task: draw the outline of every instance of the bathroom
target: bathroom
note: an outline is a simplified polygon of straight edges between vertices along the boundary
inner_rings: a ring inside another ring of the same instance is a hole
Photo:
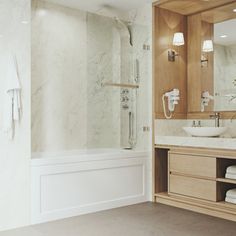
[[[236,17],[234,1],[188,1],[168,1],[134,0],[130,1],[102,0],[85,1],[79,0],[1,0],[0,5],[0,46],[1,50],[0,61],[0,105],[0,170],[1,191],[0,198],[0,235],[121,235],[172,235],[178,232],[182,235],[232,235],[235,230],[235,204],[224,202],[227,192],[236,187],[236,180],[223,178],[227,168],[236,165],[236,112],[234,88],[235,78],[235,47],[231,40],[230,26],[216,24],[202,33],[203,18],[207,18],[214,9],[229,10],[231,14],[219,22],[230,19],[233,26]],[[190,173],[188,169],[205,162],[212,173],[204,175],[206,169],[196,168],[196,174]],[[211,39],[214,43],[214,50],[201,50],[203,42]],[[6,119],[11,120],[10,128],[6,129]],[[222,132],[214,135],[205,132]],[[212,165],[218,168],[215,174]],[[205,190],[201,181],[206,181]],[[219,229],[227,229],[224,234]],[[191,134],[197,130],[200,134]],[[17,102],[17,113],[14,108]],[[8,84],[7,79],[13,80]],[[194,157],[189,161],[188,156]]]

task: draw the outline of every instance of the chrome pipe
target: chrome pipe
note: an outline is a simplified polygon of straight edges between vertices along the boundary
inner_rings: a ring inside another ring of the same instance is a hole
[[[132,127],[131,129],[132,123],[132,113],[130,110],[129,115],[129,143],[131,143],[132,135]]]
[[[135,61],[135,82],[138,83],[139,83],[140,77],[140,68],[139,61],[137,58]]]

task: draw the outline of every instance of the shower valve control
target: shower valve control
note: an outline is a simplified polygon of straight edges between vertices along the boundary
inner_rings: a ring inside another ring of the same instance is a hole
[[[126,96],[121,98],[121,102],[128,102],[129,100],[130,99]]]
[[[143,50],[145,50],[149,51],[150,49],[150,45],[146,44],[143,45]]]
[[[143,132],[149,132],[150,131],[150,127],[148,126],[143,126]]]
[[[122,89],[121,92],[121,102],[122,108],[126,110],[127,109],[129,109],[129,107],[128,103],[130,99],[129,96],[129,90],[127,89]]]
[[[122,89],[121,91],[121,95],[129,94],[129,90],[127,89]]]

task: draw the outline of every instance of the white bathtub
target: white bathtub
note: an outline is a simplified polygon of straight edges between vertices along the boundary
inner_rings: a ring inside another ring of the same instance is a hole
[[[31,206],[32,212],[31,216],[32,224],[45,222],[78,215],[117,207],[144,202],[150,200],[151,192],[150,184],[151,174],[151,162],[150,153],[144,152],[113,149],[101,149],[97,150],[67,151],[57,153],[36,153],[32,155],[31,166]]]

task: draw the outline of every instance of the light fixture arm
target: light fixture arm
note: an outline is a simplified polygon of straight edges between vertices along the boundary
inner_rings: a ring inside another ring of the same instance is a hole
[[[175,61],[175,57],[179,56],[179,52],[178,54],[177,52],[173,50],[169,50],[168,53],[168,61],[174,62]]]
[[[184,45],[185,43],[184,38],[184,34],[181,32],[177,32],[176,34],[175,32],[173,39],[173,43],[171,43],[175,46],[179,46],[177,47]],[[168,52],[168,61],[174,62],[177,55],[178,57],[179,55],[180,54],[175,51],[171,49]]]

